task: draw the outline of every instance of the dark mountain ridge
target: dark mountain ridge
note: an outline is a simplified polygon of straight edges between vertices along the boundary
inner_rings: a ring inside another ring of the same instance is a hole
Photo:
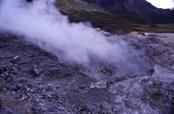
[[[145,0],[82,0],[86,2],[95,4],[105,9],[115,15],[121,17],[119,16],[124,16],[137,18],[141,20],[143,21],[141,22],[152,23],[173,23],[174,21],[174,14],[172,10],[168,9],[163,9],[157,8]]]

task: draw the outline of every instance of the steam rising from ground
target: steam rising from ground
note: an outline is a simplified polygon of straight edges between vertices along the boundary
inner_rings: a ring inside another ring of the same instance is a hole
[[[55,54],[62,61],[67,61],[71,63],[76,63],[84,65],[91,69],[94,66],[101,64],[105,66],[108,65],[110,67],[114,66],[114,68],[118,69],[120,73],[127,74],[133,73],[133,75],[141,74],[149,68],[148,64],[141,58],[137,56],[137,52],[133,52],[135,50],[131,50],[124,41],[114,42],[115,41],[110,42],[107,37],[105,37],[102,33],[98,32],[94,29],[82,23],[70,23],[67,17],[63,15],[59,12],[57,8],[53,6],[54,0],[37,0],[32,3],[26,3],[25,0],[3,0],[0,4],[0,31],[11,33],[16,35],[23,36],[26,40],[34,43],[44,49]]]
[[[0,28],[1,32],[3,31],[22,36],[27,40],[32,42],[44,49],[55,54],[60,59],[64,61],[72,62],[76,62],[76,63],[85,65],[89,65],[94,62],[100,62],[115,65],[121,70],[119,71],[128,72],[141,72],[139,66],[133,62],[130,62],[130,58],[134,58],[129,52],[129,50],[125,42],[114,43],[109,42],[105,36],[91,27],[87,26],[82,23],[70,23],[67,17],[63,15],[59,12],[57,8],[53,6],[54,0],[37,0],[32,3],[27,3],[23,0],[2,0],[0,8]],[[136,63],[138,63],[136,58]]]
[[[27,3],[22,0],[5,0],[1,2],[0,17],[0,29],[19,35],[21,35],[25,37],[29,40],[47,50],[52,52],[57,55],[61,52],[65,60],[74,61],[82,64],[90,62],[89,56],[95,56],[101,59],[110,60],[110,59],[115,60],[121,59],[123,54],[122,50],[120,49],[120,45],[116,44],[110,44],[102,34],[96,31],[91,27],[86,26],[81,23],[77,24],[73,23],[69,23],[67,17],[61,14],[53,5],[54,1],[52,0],[37,0],[32,3]]]

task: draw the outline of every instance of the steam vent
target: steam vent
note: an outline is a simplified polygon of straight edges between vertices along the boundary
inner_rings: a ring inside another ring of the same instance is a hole
[[[0,114],[174,114],[174,21],[173,9],[166,9],[158,8],[145,0],[0,0],[0,93]]]

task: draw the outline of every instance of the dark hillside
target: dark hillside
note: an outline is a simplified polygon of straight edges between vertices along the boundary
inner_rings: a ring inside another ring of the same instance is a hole
[[[168,9],[166,10],[159,9],[153,6],[149,3],[143,0],[120,0],[122,1],[116,0],[86,0],[57,0],[56,5],[63,14],[68,15],[71,21],[76,22],[82,21],[85,22],[91,22],[94,27],[98,28],[98,27],[103,29],[107,31],[116,32],[124,30],[125,31],[140,31],[159,32],[174,32],[174,25],[169,23],[174,23],[173,20],[174,20],[173,11]],[[164,25],[166,26],[160,26],[162,25],[160,24]]]

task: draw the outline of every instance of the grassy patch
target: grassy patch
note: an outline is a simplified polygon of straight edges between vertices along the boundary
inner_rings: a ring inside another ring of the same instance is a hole
[[[158,32],[162,33],[167,32],[174,32],[174,24],[170,23],[172,24],[163,24],[149,25],[132,25],[134,30],[136,31],[151,32]]]

